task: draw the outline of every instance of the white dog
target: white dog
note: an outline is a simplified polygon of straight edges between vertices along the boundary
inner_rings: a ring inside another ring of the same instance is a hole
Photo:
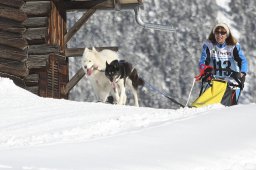
[[[105,75],[105,72],[106,62],[110,63],[111,61],[116,60],[119,58],[117,53],[111,50],[106,49],[99,52],[94,48],[91,50],[87,48],[85,48],[82,58],[82,67],[84,70],[93,88],[96,95],[98,101],[105,102],[110,94],[114,95],[117,104],[125,104],[126,102],[126,98],[125,89],[121,89],[118,87],[122,87],[124,82],[122,81],[118,82],[118,84],[113,85]],[[121,90],[119,95],[119,89]]]

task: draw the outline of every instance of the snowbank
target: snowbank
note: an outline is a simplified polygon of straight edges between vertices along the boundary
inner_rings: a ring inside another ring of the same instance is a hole
[[[0,78],[0,159],[0,169],[27,169],[40,170],[44,169],[51,170],[83,169],[126,170],[154,170],[213,169],[238,169],[249,170],[256,169],[256,123],[255,104],[230,107],[225,107],[218,105],[197,109],[182,108],[177,110],[163,109],[143,108],[96,103],[76,102],[39,97],[14,85],[10,79]]]

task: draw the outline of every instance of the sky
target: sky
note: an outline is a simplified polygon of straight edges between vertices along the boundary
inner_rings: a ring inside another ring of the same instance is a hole
[[[221,105],[214,105],[202,108],[181,108],[177,110],[115,105],[100,103],[78,102],[59,99],[42,98],[16,86],[10,79],[0,77],[0,170],[117,170],[222,170],[256,170],[256,123],[255,104],[239,105],[231,107],[225,107]]]

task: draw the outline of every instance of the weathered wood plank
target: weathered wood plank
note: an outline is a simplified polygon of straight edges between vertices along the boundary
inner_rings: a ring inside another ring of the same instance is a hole
[[[3,31],[15,33],[22,34],[24,33],[26,29],[24,27],[20,27],[14,26],[11,24],[5,23],[1,23],[0,21],[0,30]]]
[[[38,95],[39,89],[39,87],[37,86],[29,86],[25,87],[25,89],[34,94]]]
[[[25,81],[26,86],[38,86],[39,78],[39,74],[32,74],[28,75],[28,76],[24,78],[24,83]]]
[[[0,37],[4,37],[15,38],[22,38],[22,34],[18,33],[15,33],[6,31],[0,30]]]
[[[6,73],[0,72],[0,77],[4,77],[12,79],[15,84],[20,87],[24,88],[25,86],[25,82],[24,84],[23,78],[18,77],[14,75],[11,75]]]
[[[23,62],[25,61],[27,57],[26,50],[20,50],[16,48],[9,48],[11,47],[1,46],[0,44],[0,58],[5,59],[17,61]]]
[[[29,71],[28,70],[25,63],[23,62],[14,61],[2,59],[0,59],[0,72],[2,72],[16,76],[21,77],[25,77],[27,76]]]
[[[115,7],[113,0],[94,0],[92,1],[67,1],[64,3],[65,7],[66,10],[70,10],[85,9],[90,9],[94,8],[99,9],[110,9]]]
[[[24,3],[24,1],[22,0],[0,0],[0,4],[1,4],[12,7],[17,8],[19,9]]]
[[[39,96],[46,97],[47,97],[47,89],[48,79],[48,75],[46,69],[40,72],[39,73],[39,78],[40,76],[39,83]]]
[[[40,96],[50,97],[57,98],[67,98],[67,95],[63,95],[65,94],[61,93],[61,89],[64,89],[68,81],[68,60],[61,57],[59,57],[54,54],[50,54],[46,70],[46,72],[40,72],[40,79],[39,83],[40,89]]]
[[[68,48],[66,49],[65,50],[65,56],[68,57],[81,57],[83,54],[85,48]],[[114,51],[118,51],[118,47],[96,47],[94,48],[98,51],[101,51],[105,49],[113,50]],[[90,47],[89,49],[91,49]]]
[[[120,4],[136,4],[134,3],[139,4],[143,3],[143,0],[118,0]]]
[[[27,67],[30,69],[40,69],[46,67],[47,63],[47,62],[49,55],[29,55],[27,62]]]
[[[18,22],[22,22],[26,20],[27,19],[27,15],[22,11],[18,9],[1,9],[0,12],[0,17],[7,19],[8,19]]]
[[[59,53],[59,47],[57,46],[45,44],[41,44],[43,45],[30,45],[28,49],[28,54],[30,55],[45,54],[55,53]]]
[[[68,42],[77,31],[85,24],[86,24],[90,17],[95,13],[96,9],[90,9],[86,11],[83,15],[73,26],[64,37],[64,44],[65,46]]]
[[[48,28],[44,27],[42,28],[28,28],[24,34],[24,38],[28,41],[28,44],[40,44],[45,43],[47,42]]]
[[[65,56],[68,57],[81,57],[83,55],[84,49],[85,48],[69,48],[65,49]]]
[[[28,46],[27,41],[22,38],[13,38],[2,36],[0,38],[0,43],[1,45],[5,45],[7,46],[16,48],[24,50]]]
[[[73,1],[69,1],[65,2],[65,8],[68,10],[88,9],[94,8],[97,9],[113,9],[117,8],[132,9],[140,4],[144,3],[143,2],[143,0],[117,0],[119,1],[113,0],[93,0],[89,1],[77,0],[71,0]]]
[[[48,17],[30,17],[32,18],[27,18],[27,20],[25,20],[22,24],[24,27],[31,28],[43,27],[47,27],[48,25]]]
[[[48,25],[49,31],[49,41],[47,41],[51,44],[58,45],[61,47],[61,51],[64,47],[64,35],[66,32],[66,14],[65,10],[61,7],[59,6],[57,7],[55,3],[52,3],[51,16],[50,14],[49,23],[49,27]],[[60,4],[59,2],[58,5]]]
[[[83,70],[81,67],[78,71],[67,84],[65,87],[61,89],[61,93],[65,95],[67,95],[72,88],[82,79],[85,74],[84,70]]]
[[[29,2],[25,2],[27,3],[21,8],[22,10],[23,11],[29,16],[35,17],[36,16],[40,17],[49,16],[51,7],[51,5],[50,1],[33,1]]]
[[[50,0],[24,0],[25,2],[36,1],[52,1]]]
[[[20,22],[18,22],[8,19],[4,18],[1,18],[0,20],[0,24],[4,25],[8,25],[14,27],[22,27]]]

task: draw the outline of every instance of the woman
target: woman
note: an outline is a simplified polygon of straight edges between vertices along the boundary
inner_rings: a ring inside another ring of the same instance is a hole
[[[216,78],[224,79],[228,81],[235,79],[240,81],[239,85],[242,90],[245,79],[246,74],[248,70],[248,66],[246,57],[244,55],[239,43],[237,41],[233,36],[228,26],[224,23],[219,23],[215,25],[206,41],[203,45],[201,56],[199,63],[200,73],[207,71],[205,69],[211,66],[213,69],[213,76]],[[239,92],[240,95],[240,89]]]

